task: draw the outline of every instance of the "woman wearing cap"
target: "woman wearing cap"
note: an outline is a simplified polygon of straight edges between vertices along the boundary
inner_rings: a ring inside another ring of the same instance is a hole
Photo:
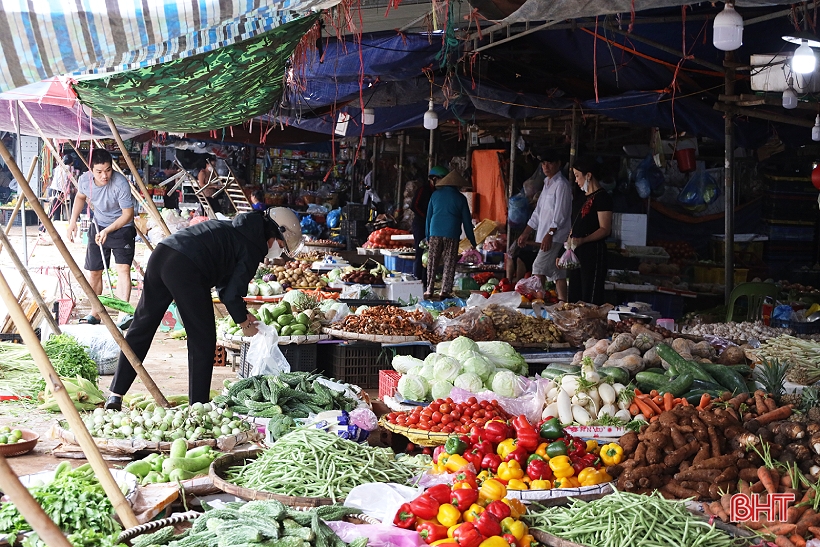
[[[232,222],[215,220],[205,221],[170,235],[158,243],[147,264],[143,293],[136,308],[133,321],[125,338],[140,361],[145,358],[155,334],[171,302],[175,301],[188,336],[189,402],[208,402],[216,343],[216,330],[213,316],[211,288],[216,287],[221,301],[226,307],[231,317],[242,329],[243,335],[252,336],[257,333],[255,317],[248,313],[243,297],[247,294],[247,287],[263,258],[277,258],[283,251],[296,252],[302,240],[298,219],[292,211],[279,207],[268,214],[256,211],[237,215]],[[105,407],[120,410],[123,396],[136,378],[136,372],[122,352]]]
[[[449,172],[446,168],[439,166],[435,166],[430,169],[427,182],[421,184],[414,196],[411,206],[414,216],[412,227],[412,232],[414,237],[415,255],[415,259],[413,273],[417,280],[421,280],[424,284],[426,289],[427,277],[427,272],[422,260],[423,251],[420,247],[421,241],[425,238],[426,224],[426,217],[430,199],[434,192],[437,181],[446,176]]]
[[[425,232],[429,243],[427,275],[427,287],[424,295],[426,299],[431,299],[434,288],[437,269],[443,265],[443,272],[440,296],[443,299],[452,297],[452,290],[462,227],[473,249],[476,245],[472,223],[472,219],[466,197],[459,191],[459,187],[469,186],[460,174],[454,170],[439,180],[436,185],[436,190],[431,196],[427,211]]]

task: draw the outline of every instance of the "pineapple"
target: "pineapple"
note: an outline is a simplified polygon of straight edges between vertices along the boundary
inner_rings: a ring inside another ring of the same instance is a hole
[[[780,404],[783,405],[791,404],[795,406],[795,408],[803,408],[803,400],[801,395],[797,393],[788,393],[780,397]]]
[[[781,362],[777,359],[771,359],[763,358],[760,363],[754,368],[754,379],[763,386],[763,390],[767,393],[771,394],[778,403],[785,394],[785,385],[786,377],[791,366],[789,362]]]
[[[816,421],[820,420],[820,390],[815,385],[804,389],[801,396],[801,402],[800,409],[805,412],[810,421]]]

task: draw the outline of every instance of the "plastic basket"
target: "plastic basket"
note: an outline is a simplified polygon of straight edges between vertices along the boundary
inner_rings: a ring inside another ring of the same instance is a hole
[[[292,372],[311,372],[317,369],[317,344],[312,343],[310,344],[297,344],[279,345],[279,348],[290,365]],[[248,362],[246,358],[250,343],[244,341],[241,345],[240,357],[239,376],[244,378],[249,376],[253,367],[252,363]]]
[[[789,328],[797,335],[803,335],[820,333],[820,321],[816,322],[802,322],[790,321],[772,318],[770,321],[770,326],[776,328]]]
[[[72,299],[57,299],[58,307],[57,314],[58,312],[58,324],[62,325],[68,323],[75,304]]]
[[[347,219],[353,221],[369,221],[370,217],[370,204],[353,204],[349,203],[343,207],[343,212]]]
[[[399,380],[402,374],[394,370],[380,370],[379,373],[379,394],[378,392],[379,399],[384,400],[385,397],[391,397],[396,393]]]
[[[396,256],[384,256],[384,263],[385,267],[392,271],[403,273],[413,273],[414,263],[414,259],[407,259]]]
[[[382,348],[379,344],[357,343],[350,344],[339,344],[331,349],[332,376],[337,379],[360,387],[364,389],[378,389],[379,377],[379,367]]]

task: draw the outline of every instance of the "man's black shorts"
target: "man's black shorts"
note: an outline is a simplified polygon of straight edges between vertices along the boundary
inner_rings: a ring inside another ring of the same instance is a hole
[[[135,253],[135,245],[136,231],[133,225],[129,225],[121,228],[113,232],[109,233],[103,246],[103,251],[105,254],[105,262],[110,265],[110,257],[112,253],[116,264],[132,264]],[[88,232],[88,242],[85,263],[85,269],[89,271],[102,271],[104,267],[100,246],[95,242],[96,230],[96,226],[92,223]]]

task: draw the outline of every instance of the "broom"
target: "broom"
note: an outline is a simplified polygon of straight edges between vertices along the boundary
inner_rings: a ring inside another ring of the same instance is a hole
[[[102,258],[108,281],[110,296],[104,295],[99,295],[98,297],[103,306],[128,314],[133,315],[135,310],[131,304],[121,299],[117,298],[114,294],[113,287],[108,266],[102,244],[98,244],[100,249]],[[95,218],[93,221],[96,228],[96,233],[99,233],[99,227]]]

